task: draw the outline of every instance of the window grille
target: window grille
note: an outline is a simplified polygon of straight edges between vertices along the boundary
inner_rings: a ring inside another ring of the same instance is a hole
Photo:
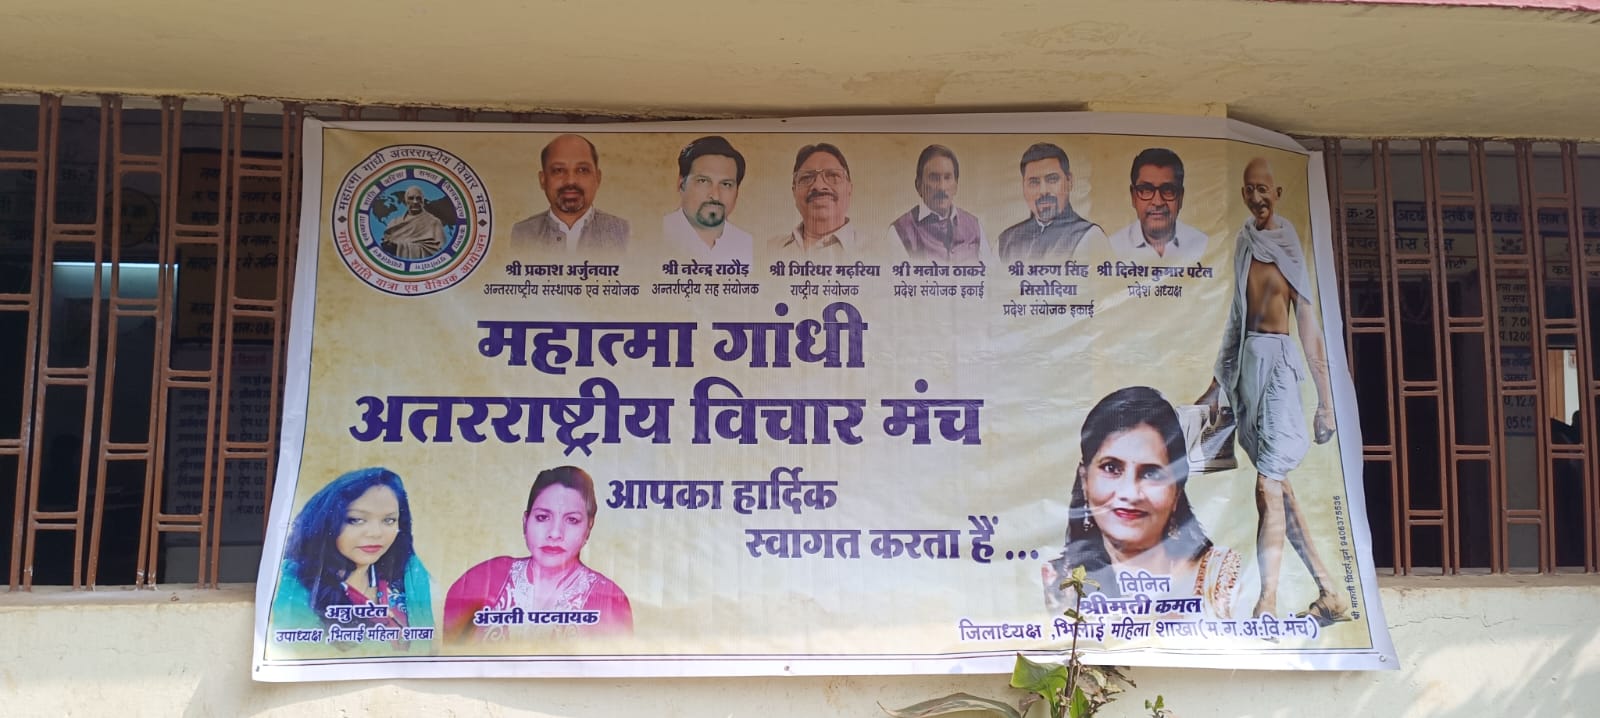
[[[1596,572],[1596,490],[1594,417],[1600,401],[1594,344],[1600,337],[1590,309],[1600,301],[1600,153],[1567,142],[1405,141],[1324,141],[1330,180],[1347,344],[1361,412],[1368,514],[1373,528],[1375,562],[1399,575],[1528,572]]]
[[[598,118],[422,108],[322,106],[231,101],[47,96],[0,97],[0,388],[0,513],[11,526],[0,544],[11,590],[39,585],[195,585],[254,581],[275,464],[300,194],[300,130],[302,118],[496,122],[585,121]]]
[[[463,110],[47,95],[0,97],[0,516],[12,526],[0,539],[10,587],[190,584],[205,587],[254,579],[275,462],[300,191],[300,127],[302,118],[571,123],[604,118]],[[1377,563],[1397,573],[1597,572],[1595,415],[1600,408],[1600,361],[1591,349],[1600,336],[1589,312],[1600,299],[1600,151],[1567,143],[1534,142],[1325,140],[1346,338],[1360,404],[1367,499]]]

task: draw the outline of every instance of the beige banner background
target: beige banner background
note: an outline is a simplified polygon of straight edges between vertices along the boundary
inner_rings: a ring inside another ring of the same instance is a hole
[[[303,458],[278,479],[293,508],[272,514],[277,542],[307,499],[341,472],[384,465],[402,476],[412,504],[416,552],[431,574],[435,615],[442,611],[446,589],[466,568],[495,555],[527,555],[520,527],[529,484],[541,469],[572,463],[594,475],[601,508],[582,560],[623,587],[633,605],[635,632],[626,638],[508,646],[506,652],[552,656],[938,657],[1063,648],[1066,639],[1051,640],[1039,568],[1061,550],[1083,416],[1100,397],[1127,385],[1150,385],[1176,404],[1191,403],[1207,387],[1233,289],[1231,257],[1235,234],[1248,215],[1239,193],[1244,166],[1253,156],[1269,158],[1285,191],[1277,213],[1298,228],[1313,278],[1317,275],[1305,154],[1235,140],[1102,134],[814,134],[722,132],[748,159],[748,171],[730,220],[755,237],[754,297],[652,297],[651,284],[662,282],[660,217],[678,207],[676,156],[685,143],[706,133],[584,133],[597,147],[603,175],[595,206],[630,221],[633,235],[622,259],[619,281],[641,286],[640,297],[485,297],[487,283],[511,282],[504,265],[534,258],[511,242],[511,224],[548,208],[537,182],[539,150],[556,134],[522,131],[362,131],[326,128],[322,137],[321,196],[303,210],[318,217],[317,255]],[[1187,166],[1181,220],[1210,236],[1203,262],[1216,276],[1178,279],[1182,297],[1130,297],[1129,279],[1097,274],[1104,257],[1078,253],[1091,272],[1069,303],[1095,302],[1093,317],[1004,315],[1006,302],[1031,303],[1001,261],[987,262],[983,298],[893,297],[893,267],[906,257],[884,237],[888,223],[919,201],[913,186],[917,154],[931,142],[951,147],[962,162],[956,205],[978,216],[993,247],[1003,229],[1027,217],[1017,162],[1024,148],[1040,140],[1059,144],[1071,158],[1073,208],[1112,233],[1135,219],[1128,192],[1129,162],[1144,147],[1170,147]],[[329,208],[344,175],[374,151],[401,144],[435,145],[464,160],[481,177],[493,203],[493,233],[487,259],[465,282],[435,295],[395,298],[355,278],[330,245]],[[822,140],[836,144],[848,158],[854,191],[850,217],[881,277],[840,280],[861,285],[852,302],[867,320],[864,369],[835,369],[798,362],[785,370],[719,362],[711,351],[717,321],[779,321],[772,306],[787,303],[790,321],[818,318],[831,297],[792,297],[793,278],[771,276],[764,242],[798,223],[789,181],[797,147]],[[561,444],[446,443],[361,443],[350,436],[362,395],[575,396],[582,380],[599,375],[616,383],[623,397],[672,397],[670,445],[632,438],[563,456]],[[549,375],[478,355],[485,320],[695,321],[694,367],[655,368],[635,360]],[[692,386],[712,374],[730,380],[752,398],[866,398],[861,444],[796,446],[761,437],[756,445],[693,444]],[[760,480],[779,466],[804,467],[803,480],[837,480],[838,505],[825,511],[734,513],[726,486],[722,511],[606,508],[612,480],[677,479]],[[1241,554],[1246,571],[1236,618],[1246,618],[1256,593],[1254,473],[1242,449],[1238,471],[1191,476],[1187,491],[1210,539]],[[913,398],[917,379],[927,379],[930,397],[982,399],[981,445],[912,445],[908,437],[885,436],[880,398]],[[1312,450],[1291,476],[1315,538],[1336,577],[1345,575],[1332,510],[1337,496],[1349,507],[1338,446],[1359,440],[1352,430]],[[1303,665],[1305,652],[1372,650],[1374,638],[1364,605],[1357,620],[1329,627],[1315,640],[1218,639],[1165,645],[1224,666],[1234,653],[1282,653],[1285,666]],[[860,560],[752,558],[744,546],[749,528],[855,528],[863,530]],[[880,559],[869,554],[867,529],[959,529],[961,559]],[[956,624],[964,617],[981,624],[1033,622],[1045,626],[1044,638],[963,643]],[[1316,598],[1314,583],[1286,545],[1279,606],[1284,617]],[[989,564],[971,559],[968,515],[999,516]],[[256,660],[287,665],[321,652],[285,652],[269,644]],[[438,654],[479,656],[497,650],[439,643]],[[1104,643],[1118,651],[1163,647],[1153,639]],[[1371,567],[1351,565],[1357,596],[1375,596],[1360,576]],[[1310,380],[1300,384],[1308,421],[1317,396]]]

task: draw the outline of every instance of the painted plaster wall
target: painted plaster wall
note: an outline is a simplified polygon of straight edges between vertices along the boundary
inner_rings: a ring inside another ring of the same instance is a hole
[[[488,0],[463,6],[405,0],[279,0],[267,12],[258,4],[187,0],[129,3],[110,0],[11,3],[0,26],[0,89],[274,98],[574,112],[636,116],[746,116],[1079,109],[1092,102],[1147,108],[1225,106],[1230,116],[1281,131],[1309,135],[1600,137],[1600,93],[1588,91],[1600,77],[1594,49],[1600,39],[1600,19],[1591,2],[1519,2],[1532,8],[1238,0],[1135,0],[1061,3],[1054,0],[816,0],[804,3],[752,0],[566,2],[562,0]]]
[[[159,716],[465,715],[549,718],[702,717],[775,718],[870,718],[881,715],[875,704],[904,705],[955,690],[1003,697],[1004,676],[967,676],[701,679],[455,680],[265,684],[250,681],[251,586],[215,591],[52,591],[0,594],[0,714],[10,717],[80,715]],[[1586,716],[1600,703],[1600,625],[1591,619],[1600,603],[1600,576],[1411,579],[1387,581],[1383,596],[1403,669],[1384,673],[1314,673],[1143,669],[1132,674],[1142,687],[1104,716],[1137,716],[1142,699],[1160,691],[1184,718],[1216,716],[1266,717],[1435,716]]]

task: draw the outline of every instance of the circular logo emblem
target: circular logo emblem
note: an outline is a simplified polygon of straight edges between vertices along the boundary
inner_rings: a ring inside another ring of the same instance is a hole
[[[464,280],[485,258],[490,241],[492,220],[489,197],[478,175],[463,161],[449,152],[427,145],[396,145],[376,150],[348,173],[340,183],[331,215],[334,246],[352,273],[376,289],[395,295],[421,295],[442,291]]]

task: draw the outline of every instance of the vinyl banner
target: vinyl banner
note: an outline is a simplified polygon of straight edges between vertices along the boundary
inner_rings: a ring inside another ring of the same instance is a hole
[[[1016,652],[1045,657],[1078,647],[1100,663],[1234,668],[1395,668],[1370,559],[1356,411],[1345,358],[1321,159],[1286,137],[1223,119],[1085,113],[553,126],[309,122],[281,457],[258,587],[254,675],[263,680],[444,676],[875,674],[1008,671]],[[1076,566],[1086,569],[1086,597],[1061,586]]]

